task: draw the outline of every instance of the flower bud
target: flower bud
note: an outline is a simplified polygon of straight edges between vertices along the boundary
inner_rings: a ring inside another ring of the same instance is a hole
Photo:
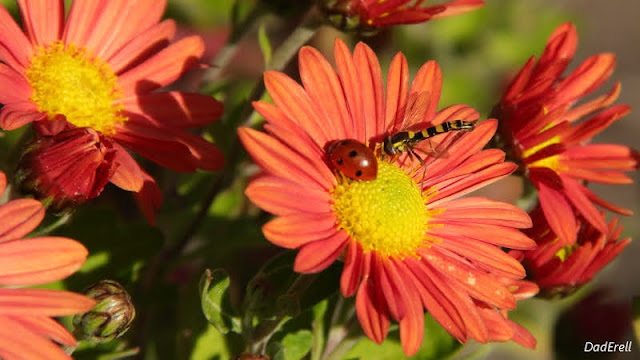
[[[135,316],[135,309],[131,298],[122,285],[112,280],[103,280],[92,285],[84,291],[85,295],[97,301],[96,306],[87,313],[76,315],[73,319],[76,337],[94,343],[98,343],[110,341],[123,335],[130,327]]]
[[[96,197],[101,193],[114,171],[116,166],[114,162],[115,150],[111,141],[92,129],[88,128],[75,128],[62,131],[52,136],[37,135],[23,155],[18,166],[17,178],[21,191],[33,195],[44,203],[51,212],[62,212],[70,210],[74,207]]]

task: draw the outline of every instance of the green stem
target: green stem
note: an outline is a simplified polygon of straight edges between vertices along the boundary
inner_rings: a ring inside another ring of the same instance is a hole
[[[52,223],[46,226],[31,233],[31,236],[34,237],[47,235],[51,233],[58,228],[68,223],[72,217],[72,212],[68,212],[63,215],[59,217]]]
[[[253,30],[260,17],[265,13],[266,8],[262,3],[258,3],[251,11],[240,24],[236,25],[230,35],[228,40],[222,49],[220,50],[211,64],[212,66],[204,76],[203,81],[206,83],[210,83],[219,79],[220,76],[224,70],[230,63],[237,51],[239,43],[249,32]]]

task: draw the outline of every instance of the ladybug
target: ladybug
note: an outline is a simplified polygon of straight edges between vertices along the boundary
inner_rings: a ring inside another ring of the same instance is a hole
[[[327,151],[328,158],[334,168],[349,178],[356,180],[360,180],[367,181],[376,179],[378,166],[376,158],[372,150],[362,143],[356,140],[350,139],[333,142],[329,147]]]

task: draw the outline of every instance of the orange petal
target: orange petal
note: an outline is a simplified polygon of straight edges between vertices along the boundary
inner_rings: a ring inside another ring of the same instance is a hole
[[[434,61],[428,61],[417,72],[410,89],[409,94],[413,94],[428,93],[430,98],[429,106],[420,122],[430,122],[434,125],[439,124],[432,122],[439,103],[442,86],[442,74],[439,65]]]
[[[330,174],[330,178],[318,174],[317,167],[309,163],[311,159],[306,159],[296,152],[272,137],[261,132],[248,128],[240,128],[238,131],[239,136],[245,148],[257,164],[268,172],[279,177],[290,179],[297,183],[314,186],[319,186],[323,189],[328,190],[335,180],[334,176]]]
[[[0,89],[0,103],[5,104],[3,105],[19,102],[28,102],[32,94],[32,89],[29,83],[22,74],[5,64],[0,63],[0,83],[4,85]],[[37,111],[36,105],[33,105],[33,112]]]
[[[0,323],[4,324],[0,328],[0,357],[7,360],[18,359],[51,360],[71,360],[71,357],[66,354],[61,348],[46,338],[35,333],[24,326],[12,316],[8,316],[0,315]]]
[[[409,73],[407,61],[405,57],[402,53],[397,53],[394,57],[389,68],[388,74],[386,95],[385,116],[383,131],[394,132],[405,130],[400,128],[404,116],[407,96]]]
[[[271,176],[262,176],[252,181],[247,188],[245,193],[249,199],[259,207],[270,213],[277,215],[285,215],[296,214],[301,212],[317,214],[333,213],[330,204],[330,196],[328,192],[312,186],[305,186],[287,179]]]
[[[356,313],[364,333],[373,341],[379,344],[383,342],[388,332],[390,324],[390,320],[384,311],[384,307],[380,305],[380,293],[372,282],[372,279],[365,277],[361,283],[356,296]]]
[[[419,350],[422,343],[424,332],[424,313],[419,293],[414,285],[413,278],[405,267],[400,264],[403,261],[393,260],[394,266],[400,278],[400,283],[404,284],[406,292],[402,294],[405,303],[406,313],[399,323],[400,327],[400,337],[403,350],[406,356],[412,356]]]
[[[453,291],[448,291],[449,287],[445,285],[444,287],[437,286],[427,274],[424,269],[424,265],[412,259],[407,259],[399,266],[404,268],[405,278],[413,282],[424,306],[437,322],[455,338],[462,342],[465,342],[464,325],[461,317],[455,305],[455,296]]]
[[[279,246],[292,249],[303,246],[308,243],[325,239],[333,235],[339,231],[336,228],[336,218],[333,213],[329,213],[321,215],[317,214],[303,214],[294,214],[286,216],[282,216],[272,220],[263,226],[262,230],[266,238],[273,243]]]
[[[114,142],[114,146],[117,150],[113,161],[117,164],[114,174],[110,177],[110,182],[124,190],[136,192],[140,191],[144,183],[143,172],[137,163],[123,147]]]
[[[575,216],[573,210],[562,192],[550,186],[548,181],[538,180],[531,179],[538,190],[538,195],[541,206],[547,220],[550,226],[563,243],[567,245],[571,245],[575,243],[577,237]]]
[[[525,277],[525,270],[521,263],[496,246],[467,237],[457,236],[443,236],[441,242],[435,243],[432,246],[447,250],[473,262],[477,266],[497,276],[502,276],[514,279],[520,279]]]
[[[176,30],[176,25],[173,20],[167,19],[153,26],[134,38],[121,48],[114,53],[111,57],[106,59],[110,66],[113,72],[119,75],[134,66],[144,61],[169,45],[175,34]]]
[[[166,0],[140,0],[136,1],[117,0],[113,1],[109,1],[101,10],[96,22],[93,25],[90,37],[87,39],[86,47],[94,52],[96,56],[103,59],[110,58],[114,52],[121,48],[132,39],[140,37],[144,37],[144,33],[153,25],[159,22],[166,7]]]
[[[75,346],[77,342],[72,335],[68,332],[66,328],[56,321],[48,317],[42,316],[29,316],[25,315],[23,316],[15,317],[14,319],[19,322],[30,331],[38,334],[44,337],[47,337],[61,344],[69,346]]]
[[[349,241],[344,259],[344,267],[341,275],[340,286],[342,293],[344,297],[349,297],[354,295],[358,288],[358,286],[362,277],[364,264],[362,249],[357,241]]]
[[[513,227],[518,228],[529,228],[532,224],[531,219],[528,214],[516,206],[508,203],[491,200],[483,197],[468,197],[447,202],[445,211],[437,216],[444,221],[457,221],[488,224]]]
[[[444,226],[436,227],[432,227],[428,230],[428,234],[437,238],[441,236],[449,238],[459,236],[467,237],[479,240],[489,244],[515,249],[529,250],[536,247],[536,243],[531,239],[519,231],[510,227],[497,226],[485,224],[471,223],[464,222],[460,223],[449,222]]]
[[[8,131],[17,129],[27,124],[46,119],[46,114],[38,112],[36,106],[30,102],[18,102],[16,103],[7,104],[0,109],[0,128]]]
[[[380,65],[376,56],[372,49],[365,44],[361,42],[356,45],[353,57],[360,84],[359,93],[363,100],[363,113],[365,124],[365,138],[367,139],[379,135],[385,130],[384,125],[384,116],[383,103],[384,93],[382,85],[382,77]]]
[[[332,136],[333,130],[324,124],[328,121],[319,114],[311,99],[305,90],[296,82],[283,73],[272,71],[267,71],[264,75],[265,86],[269,94],[279,109],[289,118],[308,133],[314,140],[319,148],[323,148],[328,141],[336,139]]]
[[[443,187],[438,186],[436,195],[429,201],[430,206],[437,206],[447,201],[464,196],[465,195],[509,175],[515,171],[518,166],[512,163],[498,163],[498,164],[488,167],[482,170],[464,177],[458,181],[442,186]]]
[[[301,248],[296,257],[294,264],[294,271],[301,273],[316,273],[322,271],[333,263],[342,252],[349,238],[349,237],[344,231],[340,231],[323,240],[319,240],[305,245]]]
[[[0,218],[2,221],[0,224],[0,243],[11,240],[19,239],[30,232],[37,227],[44,218],[45,212],[43,205],[38,201],[30,199],[19,199],[0,205]]]
[[[193,156],[190,149],[177,138],[168,133],[165,129],[159,128],[149,124],[143,124],[139,121],[129,121],[117,125],[116,132],[113,136],[119,143],[131,150],[163,166],[178,172],[194,172],[197,168],[196,160]]]
[[[43,46],[60,39],[64,22],[64,0],[37,1],[19,0],[18,3],[20,7],[24,27],[33,45],[38,46]]]
[[[607,233],[607,225],[604,218],[585,194],[583,190],[585,187],[580,183],[569,177],[561,175],[564,188],[566,192],[566,196],[573,205],[574,207],[590,224],[603,233]]]
[[[0,6],[0,59],[5,63],[17,71],[23,71],[29,66],[31,57],[33,56],[34,49],[25,35],[18,26],[4,6]]]
[[[384,302],[385,302],[391,316],[394,320],[399,321],[405,316],[405,300],[404,298],[408,292],[404,283],[399,277],[396,270],[391,262],[391,260],[374,255],[372,259],[372,272],[375,279],[378,284],[383,296]]]
[[[43,237],[0,243],[0,284],[9,285],[31,285],[42,284],[62,279],[77,271],[85,261],[88,254],[87,249],[80,243],[70,239],[57,237]]]
[[[338,76],[339,76],[353,124],[351,126],[352,130],[351,137],[359,141],[364,142],[369,139],[365,136],[366,126],[366,121],[363,112],[363,99],[360,93],[361,86],[360,81],[354,60],[346,44],[341,39],[336,38],[334,45],[334,54]]]
[[[344,93],[341,86],[337,75],[331,66],[318,50],[311,47],[303,47],[299,52],[299,58],[300,76],[305,89],[312,101],[318,112],[323,114],[323,118],[327,120],[322,124],[332,130],[330,134],[331,138],[338,139],[344,139],[349,138],[352,132],[352,120],[348,112]]]
[[[470,296],[474,298],[501,309],[515,309],[516,302],[513,296],[504,285],[497,281],[495,277],[487,275],[482,271],[475,268],[466,261],[452,254],[437,248],[432,247],[422,252],[426,261],[443,274],[449,278],[456,281]]]
[[[590,57],[581,64],[568,76],[558,85],[557,92],[558,96],[553,99],[554,104],[548,105],[552,108],[556,108],[556,104],[566,104],[580,97],[590,93],[599,87],[612,73],[615,66],[615,55],[611,54],[601,54]]]
[[[201,94],[172,91],[162,91],[164,92],[149,93],[124,99],[120,103],[125,107],[124,111],[143,115],[155,123],[167,127],[183,129],[197,127],[202,127],[210,124],[218,119],[222,115],[224,106],[223,104],[210,96]]]
[[[91,309],[95,305],[95,301],[85,296],[71,292],[42,289],[14,289],[0,288],[0,314],[23,315],[64,316],[85,312]]]
[[[118,81],[125,97],[135,94],[141,94],[146,93],[167,85],[178,79],[185,71],[195,67],[198,63],[204,52],[204,44],[202,39],[198,36],[190,36],[173,43],[142,63],[128,70],[118,77]]]

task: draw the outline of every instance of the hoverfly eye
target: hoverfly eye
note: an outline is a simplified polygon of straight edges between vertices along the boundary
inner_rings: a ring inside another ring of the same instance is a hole
[[[357,151],[353,150],[351,150],[348,155],[349,157],[353,158],[357,156]]]

